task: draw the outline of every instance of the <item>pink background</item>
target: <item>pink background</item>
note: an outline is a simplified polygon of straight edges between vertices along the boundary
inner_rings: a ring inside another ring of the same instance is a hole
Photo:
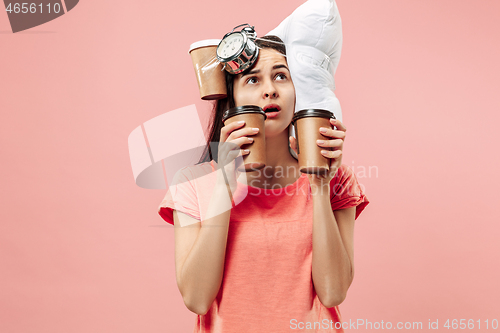
[[[184,306],[175,281],[174,258],[174,229],[158,217],[156,209],[167,190],[146,190],[134,184],[126,138],[135,127],[165,112],[194,103],[205,121],[211,105],[199,99],[197,85],[187,49],[193,41],[220,37],[235,25],[248,22],[256,26],[260,35],[269,31],[303,2],[298,0],[255,0],[245,13],[229,16],[236,3],[228,0],[199,2],[179,1],[134,2],[86,0],[62,17],[24,32],[12,34],[5,11],[0,12],[1,165],[2,177],[0,244],[0,332],[192,332],[196,316]],[[482,329],[470,329],[466,331],[485,331],[484,320],[500,319],[499,290],[499,234],[500,230],[498,128],[500,117],[500,30],[498,1],[414,0],[338,0],[343,21],[344,47],[335,82],[347,130],[343,163],[353,167],[372,202],[357,220],[355,238],[356,277],[340,310],[344,321],[363,319],[373,322],[422,322],[426,328],[429,320],[439,320],[440,332],[446,319],[483,320]]]

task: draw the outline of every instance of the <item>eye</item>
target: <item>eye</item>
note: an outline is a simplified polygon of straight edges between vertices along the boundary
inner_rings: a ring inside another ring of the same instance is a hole
[[[257,83],[257,78],[255,77],[251,77],[247,79],[246,82],[248,84],[253,84]]]
[[[278,74],[277,74],[275,78],[277,79],[275,80],[286,80],[287,78],[287,77],[284,73],[280,73]]]

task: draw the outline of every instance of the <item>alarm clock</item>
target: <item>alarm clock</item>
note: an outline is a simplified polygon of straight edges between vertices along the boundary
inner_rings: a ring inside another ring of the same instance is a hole
[[[224,69],[231,74],[239,74],[252,66],[257,59],[259,52],[259,47],[254,43],[257,35],[253,27],[248,24],[243,24],[238,26],[237,26],[223,37],[218,45],[216,52],[217,58],[224,66]],[[235,31],[237,28],[246,26],[239,31]]]

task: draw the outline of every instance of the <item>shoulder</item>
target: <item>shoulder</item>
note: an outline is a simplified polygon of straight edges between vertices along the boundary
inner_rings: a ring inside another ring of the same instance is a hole
[[[357,179],[352,168],[351,168],[344,164],[342,164],[337,171],[335,175],[332,179],[330,184],[333,184],[345,182],[347,180]]]
[[[359,182],[353,169],[345,165],[341,165],[330,184],[330,197],[333,211],[347,208],[356,207],[356,212],[355,219],[357,219],[360,214],[369,203],[367,196],[365,195],[363,186]]]
[[[186,166],[181,168],[174,174],[173,178],[172,185],[175,185],[189,181],[189,182],[193,182],[200,178],[213,173],[213,165],[211,161],[209,162],[205,162],[190,166]]]
[[[342,195],[357,196],[362,196],[362,190],[357,178],[352,168],[351,168],[346,165],[342,164],[337,171],[336,175],[332,179],[330,183],[331,192],[331,197]]]

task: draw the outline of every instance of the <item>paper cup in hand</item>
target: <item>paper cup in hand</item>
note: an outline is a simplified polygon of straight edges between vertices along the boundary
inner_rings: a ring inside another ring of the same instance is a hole
[[[331,148],[324,148],[317,145],[316,140],[329,140],[330,138],[323,135],[319,132],[320,127],[332,128],[330,118],[335,119],[334,114],[330,111],[319,109],[307,109],[296,112],[292,120],[297,138],[297,144],[299,168],[302,173],[315,174],[323,174],[329,172],[330,159],[321,154],[321,150],[331,150]]]
[[[223,117],[224,125],[234,122],[244,120],[246,125],[240,128],[248,127],[255,128],[259,128],[259,132],[257,134],[250,136],[255,140],[251,143],[242,145],[240,149],[249,149],[249,153],[243,156],[243,161],[242,165],[238,167],[238,171],[253,171],[261,169],[265,167],[266,163],[265,129],[265,120],[267,117],[264,111],[258,106],[248,105],[232,108],[224,112]]]

